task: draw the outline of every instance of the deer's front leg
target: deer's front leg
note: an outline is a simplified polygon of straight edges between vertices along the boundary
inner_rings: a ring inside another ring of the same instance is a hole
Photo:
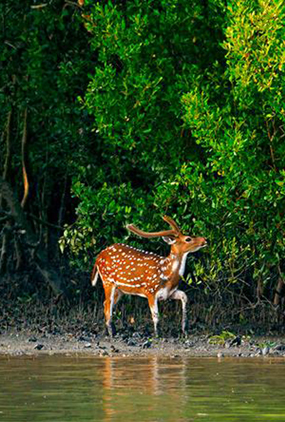
[[[185,329],[187,318],[186,309],[188,300],[187,296],[184,292],[180,290],[176,290],[170,297],[170,299],[180,300],[182,305],[182,333],[185,334]]]
[[[154,333],[156,337],[157,335],[157,325],[159,320],[158,307],[157,299],[153,295],[149,295],[148,298],[149,307],[151,311],[153,323],[154,325]]]

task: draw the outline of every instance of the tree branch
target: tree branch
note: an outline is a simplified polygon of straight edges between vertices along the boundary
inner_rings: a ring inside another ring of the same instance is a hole
[[[37,217],[34,215],[29,213],[29,216],[34,220],[38,222],[42,223],[42,224],[55,229],[58,230],[64,230],[64,228],[63,227],[46,221],[42,219]]]
[[[22,138],[22,168],[23,174],[24,192],[23,197],[21,202],[21,206],[23,209],[25,205],[28,197],[29,189],[29,183],[27,174],[26,161],[26,156],[27,136],[27,108],[25,108],[24,115],[23,133]]]
[[[6,126],[3,132],[2,139],[6,139],[6,152],[4,166],[3,170],[3,174],[2,176],[4,180],[7,180],[11,159],[11,150],[10,131],[12,114],[12,110],[10,110],[7,117],[7,121]],[[0,209],[2,205],[2,194],[0,194]]]

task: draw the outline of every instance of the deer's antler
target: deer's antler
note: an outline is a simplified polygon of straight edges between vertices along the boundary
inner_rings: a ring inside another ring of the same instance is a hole
[[[164,236],[173,236],[178,237],[181,233],[180,229],[173,219],[167,216],[163,216],[164,221],[166,221],[172,228],[172,230],[168,230],[156,232],[145,232],[139,229],[135,226],[132,224],[127,224],[126,228],[139,236],[147,238],[161,237]]]
[[[139,236],[147,238],[152,238],[166,236],[177,236],[177,232],[174,230],[168,230],[156,232],[146,232],[139,229],[133,225],[132,224],[128,224],[126,227],[126,228]]]
[[[180,229],[175,221],[171,218],[165,215],[164,217],[163,215],[163,220],[167,222],[177,233],[177,234],[181,233]]]

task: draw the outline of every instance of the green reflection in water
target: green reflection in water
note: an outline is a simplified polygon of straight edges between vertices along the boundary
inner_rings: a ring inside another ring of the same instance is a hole
[[[132,358],[45,356],[38,357],[0,357],[0,421],[9,422],[52,422],[119,421],[180,422],[201,421],[214,422],[285,421],[284,387],[285,383],[285,360],[277,359],[224,359],[220,361],[216,359],[148,358]]]

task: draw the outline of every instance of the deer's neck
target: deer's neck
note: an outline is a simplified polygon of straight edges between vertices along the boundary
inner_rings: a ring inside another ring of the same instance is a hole
[[[182,276],[184,275],[186,263],[187,256],[188,254],[187,253],[183,254],[179,254],[171,252],[168,258],[169,265],[171,269],[171,272],[173,276],[177,275]]]
[[[187,257],[188,254],[187,253],[183,254],[183,255],[181,259],[179,271],[179,275],[183,277],[185,270],[186,263]]]

